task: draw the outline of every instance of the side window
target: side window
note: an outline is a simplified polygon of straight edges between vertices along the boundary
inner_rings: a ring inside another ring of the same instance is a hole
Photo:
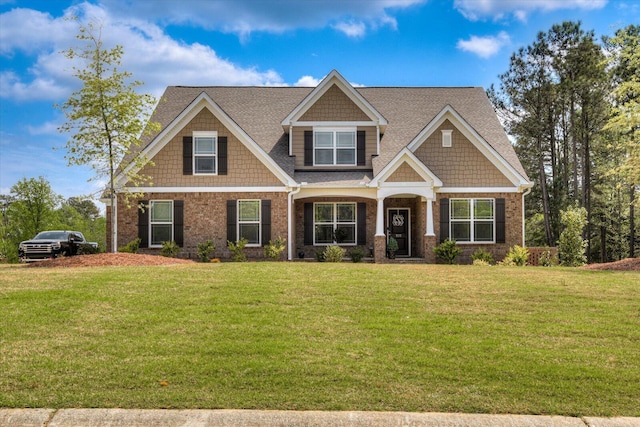
[[[173,235],[173,201],[150,201],[149,208],[149,228],[150,226],[149,234],[150,238],[149,247],[161,247],[163,242],[174,240]]]
[[[204,174],[213,175],[217,174],[218,169],[217,166],[217,132],[193,132],[193,168],[194,174]]]
[[[238,239],[246,238],[249,246],[260,246],[261,242],[261,200],[238,200],[237,213],[237,224],[238,228],[237,233]]]
[[[481,242],[492,243],[495,241],[494,232],[494,220],[495,216],[494,199],[450,199],[450,233],[451,239],[460,242]]]

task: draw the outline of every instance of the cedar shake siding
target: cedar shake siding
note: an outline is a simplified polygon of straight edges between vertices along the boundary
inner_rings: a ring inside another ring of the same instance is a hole
[[[316,103],[307,110],[300,119],[302,121],[314,121],[318,122],[327,121],[370,121],[371,119],[337,86],[333,84],[316,102]]]
[[[437,130],[432,133],[414,153],[434,174],[440,178],[446,187],[510,187],[514,184],[508,180],[468,139],[447,120]],[[452,130],[452,147],[442,147],[442,130]]]
[[[409,165],[405,162],[396,169],[386,180],[386,182],[424,182],[425,180]]]
[[[258,186],[282,186],[282,182],[261,162],[226,128],[206,109],[204,109],[174,137],[168,143],[153,159],[154,166],[146,166],[142,172],[152,177],[153,187],[213,187]],[[186,175],[184,171],[185,161],[190,161],[184,158],[183,138],[192,136],[194,131],[217,131],[219,139],[227,137],[227,175],[221,175],[222,170],[218,170],[219,175]]]

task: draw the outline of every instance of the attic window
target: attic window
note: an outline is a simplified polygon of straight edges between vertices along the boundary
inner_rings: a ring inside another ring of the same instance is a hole
[[[442,147],[452,147],[452,130],[442,130]]]

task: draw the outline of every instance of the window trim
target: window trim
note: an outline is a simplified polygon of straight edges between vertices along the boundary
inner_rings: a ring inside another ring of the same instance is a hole
[[[465,245],[466,244],[496,244],[496,199],[488,197],[479,197],[475,198],[449,198],[449,238],[456,241],[457,244]],[[491,201],[492,207],[492,219],[480,218],[476,219],[474,206],[476,201]],[[475,239],[475,223],[489,223],[490,221],[492,225],[492,236],[491,240],[483,240],[479,241]],[[461,241],[454,238],[453,231],[453,223],[469,223],[470,228],[469,233],[470,237],[470,241]],[[455,201],[467,201],[469,205],[470,210],[469,219],[454,219],[453,212]]]
[[[355,167],[358,163],[358,142],[357,127],[317,127],[313,127],[313,143],[312,147],[313,151],[313,166],[326,167]],[[337,163],[337,155],[339,149],[344,150],[346,149],[338,147],[337,136],[338,133],[353,133],[353,163],[345,164],[341,164]],[[316,147],[316,133],[332,133],[332,147]],[[332,150],[332,164],[320,164],[316,162],[316,150]]]
[[[175,225],[174,204],[174,200],[167,200],[162,199],[158,200],[151,200],[149,201],[148,238],[148,248],[162,248],[162,244],[153,244],[153,225],[171,225],[171,237],[170,241],[175,241]],[[163,221],[154,221],[153,218],[152,212],[154,204],[158,202],[170,203],[171,207],[171,222]]]
[[[219,174],[218,155],[219,157],[218,138],[218,131],[193,131],[192,134],[193,141],[192,158],[192,165],[193,175],[210,176],[215,176]],[[197,145],[197,138],[214,138],[214,154],[200,155],[196,153]],[[198,172],[196,166],[196,157],[213,157],[214,163],[214,168],[215,172],[212,173]]]
[[[349,246],[358,246],[358,203],[354,202],[313,202],[313,246],[328,246],[332,245]],[[319,225],[326,225],[331,223],[332,227],[332,232],[341,225],[353,225],[354,229],[354,238],[353,243],[348,242],[338,243],[334,239],[331,243],[321,242],[316,242],[316,227]],[[353,205],[354,209],[354,222],[338,222],[337,215],[338,214],[337,205],[347,205],[345,204]],[[320,205],[332,205],[332,222],[316,222],[316,205]]]
[[[258,224],[258,243],[248,243],[246,247],[262,247],[262,199],[237,199],[236,202],[236,236],[237,240],[243,239],[242,238],[240,231],[241,224]],[[241,202],[256,202],[258,205],[258,209],[259,217],[257,221],[254,220],[250,221],[241,221],[240,216],[240,206]]]

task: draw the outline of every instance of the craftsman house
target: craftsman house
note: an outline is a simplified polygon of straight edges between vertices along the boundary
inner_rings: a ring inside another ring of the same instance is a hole
[[[336,242],[347,249],[359,246],[377,262],[386,261],[386,243],[391,235],[398,241],[397,257],[423,258],[426,262],[435,262],[433,248],[447,237],[455,240],[463,249],[465,259],[480,246],[501,260],[510,246],[524,244],[523,201],[532,186],[482,88],[354,87],[336,71],[331,72],[314,88],[290,87],[168,87],[152,118],[161,124],[161,130],[144,141],[141,152],[154,162],[141,171],[152,177],[152,186],[135,190],[144,192],[143,210],[125,203],[122,193],[129,184],[121,174],[116,181],[119,192],[115,206],[107,206],[107,216],[117,213],[116,229],[108,232],[109,247],[115,248],[141,237],[141,252],[157,252],[164,241],[174,240],[181,248],[181,257],[195,257],[198,244],[212,238],[218,258],[230,257],[226,242],[247,238],[247,254],[251,258],[263,258],[262,246],[280,236],[287,240],[286,258],[290,260],[303,255],[313,259],[315,253]]]

